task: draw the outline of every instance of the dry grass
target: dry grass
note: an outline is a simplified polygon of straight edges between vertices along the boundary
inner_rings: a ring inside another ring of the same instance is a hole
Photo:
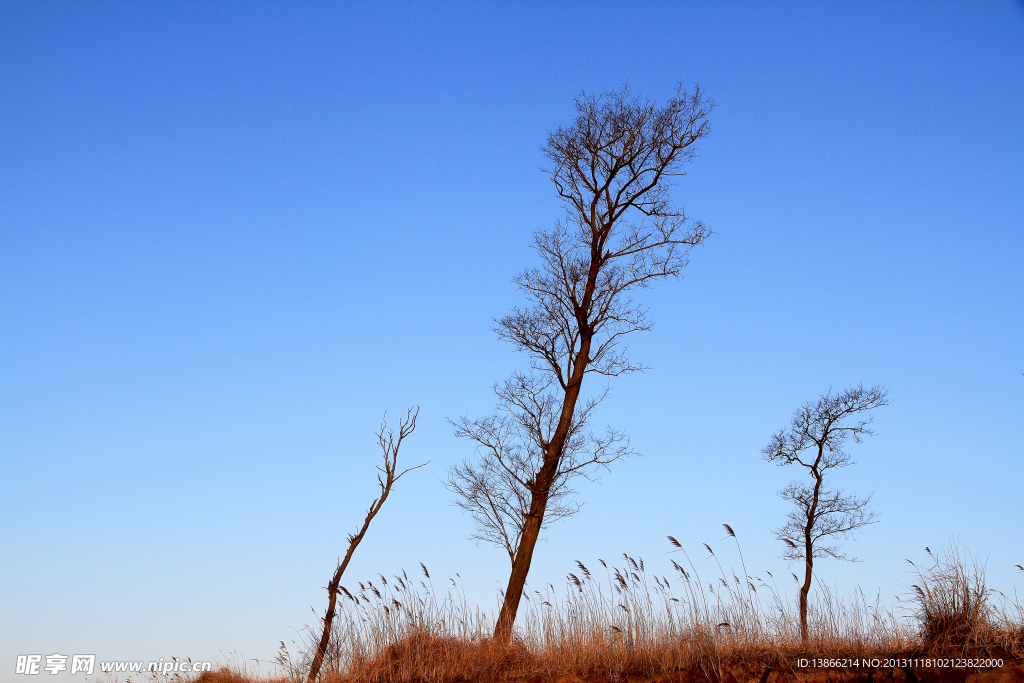
[[[950,543],[948,547],[932,557],[933,565],[925,570],[915,566],[916,583],[912,585],[912,613],[918,624],[922,650],[956,656],[971,654],[1020,657],[1024,652],[1024,608],[1015,600],[1008,600],[1002,593],[1003,600],[997,604],[991,599],[996,591],[987,588],[985,577],[985,565],[956,543]]]
[[[197,683],[252,683],[256,680],[260,680],[263,683],[291,683],[292,679],[288,678],[267,679],[250,672],[243,673],[224,666],[216,671],[206,672],[202,673],[195,679]]]
[[[742,577],[723,567],[712,551],[709,559],[718,572],[702,578],[681,547],[670,576],[649,573],[642,559],[623,555],[619,562],[588,567],[578,562],[560,596],[550,584],[542,591],[530,591],[520,610],[515,640],[509,644],[492,641],[493,617],[468,604],[455,580],[440,598],[425,567],[412,579],[407,573],[363,582],[351,591],[346,589],[320,679],[321,683],[434,683],[563,680],[693,680],[764,679],[769,670],[792,671],[797,657],[991,656],[1019,662],[1024,658],[1024,610],[1017,601],[997,596],[985,586],[984,567],[953,545],[927,569],[916,569],[909,599],[893,608],[867,600],[862,592],[841,600],[819,584],[809,610],[810,645],[802,647],[794,600],[782,592],[771,575]],[[308,642],[294,656],[283,647],[277,661],[283,681],[303,682],[317,643]],[[200,683],[251,683],[259,677],[226,669],[199,677]]]
[[[919,652],[922,640],[914,624],[878,602],[869,603],[861,592],[845,601],[818,587],[809,612],[810,648],[801,646],[798,618],[792,601],[779,590],[772,575],[741,577],[724,569],[711,552],[719,572],[709,581],[703,580],[684,552],[686,567],[672,560],[673,577],[649,574],[643,560],[623,555],[617,567],[600,561],[594,572],[581,563],[567,578],[567,589],[561,598],[550,584],[544,592],[530,591],[520,611],[515,642],[501,645],[490,640],[493,618],[468,604],[456,583],[443,598],[438,598],[426,569],[415,580],[404,574],[361,583],[356,591],[346,591],[344,609],[339,612],[322,679],[330,683],[361,681],[385,683],[512,680],[519,678],[573,676],[618,680],[629,676],[656,677],[697,670],[710,680],[720,680],[725,669],[739,665],[751,670],[786,665],[797,657],[881,656]],[[311,646],[294,659],[283,657],[278,661],[297,681],[305,670]]]

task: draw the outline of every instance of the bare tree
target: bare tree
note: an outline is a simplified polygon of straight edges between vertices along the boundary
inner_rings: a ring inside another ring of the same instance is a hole
[[[387,428],[386,415],[377,433],[378,443],[382,451],[383,467],[378,466],[377,480],[380,488],[380,494],[370,505],[361,528],[354,534],[348,535],[349,546],[343,560],[339,564],[331,581],[327,587],[329,598],[328,608],[323,621],[322,635],[307,678],[308,683],[314,683],[318,677],[329,644],[341,579],[357,547],[364,537],[372,520],[380,510],[387,499],[395,483],[407,472],[423,467],[426,463],[398,472],[397,467],[397,458],[401,443],[415,430],[419,409],[416,405],[407,411],[406,418],[400,421],[397,439],[393,430]]]
[[[886,387],[879,385],[866,389],[859,385],[836,394],[830,391],[796,411],[788,429],[779,430],[762,451],[764,459],[779,465],[797,464],[806,468],[811,478],[810,484],[795,480],[778,493],[780,497],[796,504],[785,524],[773,533],[785,544],[784,558],[793,561],[803,561],[805,569],[799,602],[801,637],[804,644],[808,643],[807,604],[812,581],[814,560],[823,557],[852,561],[857,560],[842,553],[834,540],[838,537],[847,537],[857,529],[876,522],[876,514],[868,509],[872,494],[863,497],[824,487],[828,471],[854,464],[842,447],[850,439],[859,444],[864,437],[875,434],[869,428],[872,418],[861,413],[889,404]]]
[[[496,321],[496,334],[530,356],[530,371],[516,373],[496,388],[498,411],[489,417],[456,421],[456,434],[476,442],[478,459],[450,469],[448,486],[477,523],[477,539],[494,543],[508,552],[512,568],[494,635],[500,640],[510,637],[539,533],[547,524],[577,511],[572,481],[631,453],[627,437],[614,429],[598,435],[589,429],[588,420],[608,389],[581,399],[582,382],[588,373],[612,377],[643,369],[630,360],[621,338],[628,333],[652,328],[645,309],[630,299],[630,293],[662,279],[679,276],[691,248],[704,242],[711,231],[669,203],[669,187],[696,153],[695,143],[709,133],[707,117],[714,104],[697,88],[692,95],[681,89],[663,106],[631,96],[628,87],[596,95],[580,95],[575,102],[577,114],[572,126],[551,132],[542,152],[551,165],[545,170],[565,204],[566,216],[550,230],[534,232],[534,245],[542,264],[526,270],[514,280],[529,302]]]

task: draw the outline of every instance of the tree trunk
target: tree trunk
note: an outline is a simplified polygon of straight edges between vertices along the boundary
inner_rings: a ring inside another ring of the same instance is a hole
[[[808,597],[812,582],[813,572],[814,544],[812,533],[817,519],[817,510],[821,488],[823,483],[823,473],[818,470],[818,466],[822,459],[824,450],[824,442],[818,444],[818,455],[811,472],[815,482],[811,506],[808,512],[806,525],[804,530],[805,538],[805,577],[800,592],[800,619],[802,644],[806,647],[809,641],[809,634],[807,622]]]
[[[591,344],[591,335],[587,334],[581,337],[580,351],[577,355],[572,379],[566,387],[559,423],[546,450],[544,463],[536,476],[534,489],[531,494],[531,507],[524,526],[494,633],[494,639],[506,641],[511,637],[519,605],[546,510],[550,488],[558,474],[558,470],[565,442],[568,437],[580,392],[582,379],[588,363]],[[597,276],[593,274],[584,301],[588,305],[593,291],[593,283]]]
[[[800,615],[801,641],[803,645],[807,646],[809,639],[809,634],[807,622],[808,596],[812,581],[813,565],[813,558],[809,541],[804,551],[807,553],[805,563],[805,578],[800,590],[800,599],[799,603]]]
[[[544,494],[542,503],[539,495],[535,493],[532,497],[530,514],[526,521],[517,551],[494,633],[495,640],[506,641],[510,639],[518,609],[531,563],[532,557],[542,524],[548,495]]]
[[[340,580],[349,559],[347,556],[345,564],[339,566],[329,588],[329,605],[324,620],[324,626],[321,639],[308,676],[307,681],[311,683],[316,680],[320,670],[329,644],[335,612]]]

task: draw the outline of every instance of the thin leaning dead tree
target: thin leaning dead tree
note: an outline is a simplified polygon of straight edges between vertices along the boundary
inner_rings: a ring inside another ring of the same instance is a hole
[[[364,537],[373,519],[380,510],[390,494],[395,483],[404,475],[429,463],[425,463],[399,472],[397,468],[397,459],[401,443],[415,430],[419,407],[415,406],[407,411],[406,419],[400,420],[397,438],[393,430],[387,428],[386,415],[377,433],[378,443],[382,451],[383,467],[378,466],[377,480],[380,488],[380,494],[370,505],[363,523],[357,533],[348,535],[349,547],[327,588],[329,595],[329,604],[324,618],[322,635],[307,678],[307,683],[315,683],[323,663],[329,644],[341,579],[357,547]]]
[[[877,515],[868,509],[872,494],[863,497],[824,487],[828,471],[854,464],[842,447],[850,438],[856,443],[875,433],[868,427],[873,417],[860,414],[889,403],[886,390],[881,384],[867,389],[860,385],[836,394],[828,392],[796,411],[789,428],[780,430],[762,451],[764,459],[779,465],[797,464],[807,469],[811,484],[795,480],[778,493],[780,497],[796,504],[785,524],[773,532],[785,545],[783,557],[791,561],[802,561],[805,569],[799,600],[801,638],[804,645],[808,643],[807,607],[815,559],[825,557],[857,562],[842,552],[832,539],[846,537],[856,530],[877,521]]]
[[[462,418],[454,423],[457,435],[477,443],[477,458],[449,470],[448,487],[456,496],[456,503],[473,516],[478,530],[474,538],[498,545],[509,554],[511,573],[495,629],[496,640],[510,637],[540,531],[553,521],[578,511],[573,482],[577,477],[592,478],[598,469],[632,453],[626,435],[613,429],[598,435],[587,424],[608,388],[590,397],[580,395],[586,374],[614,377],[643,369],[631,361],[621,340],[628,333],[651,329],[646,310],[629,298],[633,291],[681,274],[690,249],[705,242],[711,231],[669,203],[669,189],[696,152],[695,143],[709,133],[707,117],[714,104],[697,88],[692,95],[681,89],[663,105],[635,97],[625,87],[614,91],[577,97],[574,125],[551,132],[542,151],[550,164],[546,170],[566,208],[565,222],[534,234],[534,246],[541,260],[541,266],[527,269],[514,280],[529,302],[496,321],[496,334],[530,356],[530,371],[516,373],[496,387],[497,413],[480,419]]]

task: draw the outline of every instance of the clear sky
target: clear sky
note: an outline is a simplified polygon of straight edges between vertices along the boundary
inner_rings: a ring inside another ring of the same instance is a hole
[[[343,584],[426,564],[435,576],[462,575],[469,598],[492,610],[509,571],[503,552],[465,540],[472,528],[441,485],[448,466],[473,453],[444,419],[491,410],[491,384],[527,362],[495,338],[489,322],[521,300],[510,279],[535,261],[529,237],[562,215],[539,150],[549,130],[572,121],[574,95],[630,84],[635,93],[664,102],[678,82],[701,85],[716,102],[711,132],[673,197],[716,232],[678,280],[642,293],[657,327],[630,340],[634,356],[653,369],[615,382],[599,419],[627,431],[644,457],[618,463],[600,484],[583,486],[584,511],[550,529],[537,551],[530,583],[562,585],[574,562],[639,554],[657,573],[668,573],[668,533],[697,555],[705,540],[734,564],[720,523],[736,529],[750,570],[788,573],[771,532],[788,510],[775,494],[794,474],[762,461],[758,452],[801,404],[831,387],[885,382],[893,403],[876,413],[877,436],[852,449],[857,465],[839,473],[834,483],[874,495],[880,522],[846,545],[863,563],[822,563],[821,578],[844,593],[858,587],[891,601],[910,580],[907,562],[957,537],[987,562],[990,584],[1008,593],[1024,585],[1024,469],[1024,7],[1013,3],[439,3],[5,2],[0,9],[0,681],[11,677],[16,653],[96,653],[100,659],[216,658],[228,653],[265,659],[326,607],[325,584],[372,497],[378,421],[419,403],[421,425],[402,450],[403,463],[431,462],[403,480],[371,528]]]

